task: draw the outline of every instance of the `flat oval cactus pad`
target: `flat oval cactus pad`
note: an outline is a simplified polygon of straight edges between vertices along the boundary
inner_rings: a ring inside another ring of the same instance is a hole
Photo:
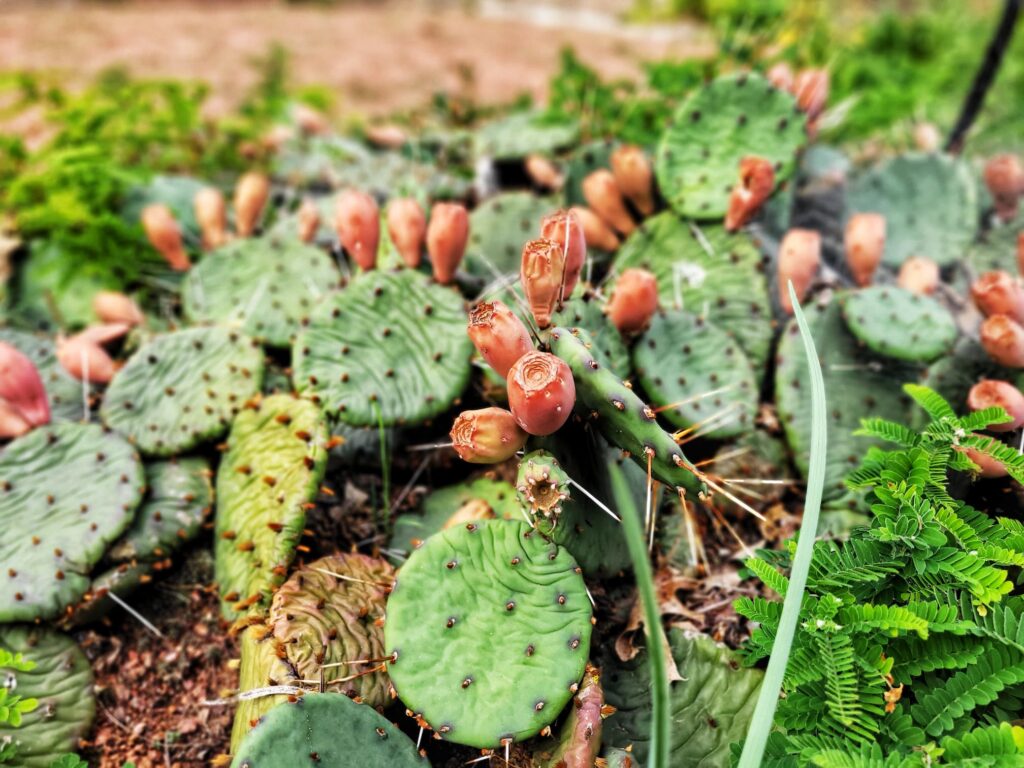
[[[950,351],[958,335],[957,325],[951,313],[936,300],[928,296],[922,296],[894,286],[871,286],[848,294],[841,302],[843,315],[849,329],[855,337],[871,350],[885,356],[911,362],[929,362]]]

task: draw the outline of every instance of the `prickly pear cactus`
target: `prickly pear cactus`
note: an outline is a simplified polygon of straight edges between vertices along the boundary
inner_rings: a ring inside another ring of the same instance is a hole
[[[56,359],[54,343],[49,338],[9,328],[0,328],[0,341],[9,343],[31,359],[36,366],[47,392],[52,421],[81,421],[85,419],[85,411],[83,399],[83,391],[88,391],[88,386],[83,390],[83,384],[69,375]]]
[[[20,727],[15,729],[0,723],[0,745],[10,738],[16,746],[16,764],[24,768],[47,768],[62,755],[77,750],[79,739],[87,736],[95,713],[92,670],[87,658],[70,637],[42,626],[0,625],[0,647],[17,654],[36,664],[35,668],[26,672],[0,668],[0,683],[22,697],[38,699],[38,708],[24,715]]]
[[[623,244],[612,265],[613,273],[619,273],[632,266],[650,270],[657,278],[661,306],[685,310],[708,319],[724,330],[733,334],[756,370],[763,369],[768,358],[772,337],[770,296],[761,254],[746,234],[730,234],[718,225],[698,225],[684,220],[671,212],[664,212],[646,220]]]
[[[910,256],[926,256],[942,266],[951,264],[964,256],[975,235],[977,224],[976,184],[967,163],[944,154],[907,153],[894,158],[865,172],[854,179],[848,193],[849,206],[852,212],[873,212],[883,214],[886,219],[886,238],[883,263],[897,268]]]
[[[972,386],[982,379],[999,379],[1013,381],[1019,388],[1024,382],[994,362],[981,345],[977,339],[965,336],[957,341],[949,355],[941,357],[928,366],[922,377],[921,383],[937,392],[960,412],[965,411],[967,395]],[[927,422],[927,414],[918,414],[914,423],[923,428]]]
[[[949,352],[957,336],[957,326],[950,312],[937,301],[929,296],[922,296],[894,286],[872,286],[848,293],[841,302],[842,312],[850,332],[871,351],[884,356],[910,362],[929,362]]]
[[[509,273],[519,273],[523,244],[536,237],[542,217],[551,212],[557,205],[549,198],[536,196],[528,192],[509,192],[490,197],[470,213],[470,235],[463,264],[466,270],[489,281]]]
[[[297,768],[423,768],[430,765],[417,752],[415,745],[400,729],[369,706],[356,703],[344,695],[332,693],[309,693],[293,702],[280,704],[271,709],[244,739],[231,764],[232,768],[277,768],[282,765]]]
[[[972,244],[967,254],[967,261],[977,275],[988,271],[1003,270],[1012,274],[1018,271],[1017,255],[1018,239],[1024,232],[1024,213],[1021,213],[1011,222],[993,227],[981,233],[977,241]]]
[[[591,606],[575,562],[565,550],[545,540],[524,522],[494,520],[468,524],[433,535],[403,565],[388,602],[385,629],[386,654],[395,654],[389,668],[393,684],[403,702],[443,739],[481,748],[497,747],[507,742],[528,739],[554,720],[576,691],[588,657],[591,631]]]
[[[321,558],[300,568],[273,595],[269,616],[278,653],[284,657],[302,680],[322,680],[329,690],[360,697],[363,702],[374,707],[383,707],[390,701],[388,677],[381,660],[384,656],[383,620],[386,598],[394,578],[394,569],[385,561],[359,554],[343,554]],[[382,670],[367,675],[376,666]]]
[[[298,687],[295,673],[277,654],[277,646],[268,628],[262,625],[246,627],[239,637],[240,658],[239,663],[239,693],[243,694],[266,687],[287,686]],[[232,753],[237,753],[245,737],[264,715],[277,705],[288,701],[285,694],[245,698],[239,701],[234,717],[230,744]]]
[[[622,378],[628,377],[631,370],[629,351],[619,331],[604,313],[600,301],[594,295],[585,295],[566,302],[563,308],[552,315],[552,325],[564,327],[585,329],[591,344],[591,352],[600,363],[609,368]]]
[[[750,429],[755,419],[759,401],[759,388],[754,371],[744,352],[731,336],[708,321],[681,310],[659,312],[653,317],[649,328],[634,347],[633,360],[641,385],[655,407],[663,410],[664,417],[675,426],[688,428],[714,439],[732,437]]]
[[[617,143],[611,140],[598,140],[583,145],[577,149],[569,156],[565,169],[565,183],[563,192],[566,205],[573,206],[587,206],[582,190],[582,184],[585,178],[595,171],[604,168],[610,168],[610,159]]]
[[[720,77],[695,92],[678,107],[672,123],[664,133],[658,149],[655,169],[661,193],[681,216],[698,219],[716,219],[725,216],[731,189],[738,179],[739,162],[746,156],[759,156],[774,164],[777,182],[785,180],[793,171],[797,150],[806,142],[805,119],[791,95],[776,88],[758,74],[744,73]]]
[[[171,210],[185,237],[197,242],[200,236],[200,228],[195,216],[194,201],[196,193],[206,185],[198,179],[181,175],[157,175],[143,185],[136,186],[129,191],[123,206],[122,214],[125,220],[132,224],[137,224],[140,220],[143,209],[149,204],[158,203],[167,205]]]
[[[568,716],[559,731],[559,738],[542,743],[534,750],[534,761],[537,768],[593,768],[601,746],[604,697],[598,670],[589,664],[579,690],[575,696]]]
[[[570,498],[569,478],[554,456],[543,450],[535,450],[523,456],[519,464],[516,483],[516,490],[519,501],[546,535],[558,520],[564,502]]]
[[[327,428],[322,414],[314,404],[288,395],[276,395],[248,407],[235,418],[227,443],[227,450],[218,469],[216,493],[217,510],[215,531],[216,579],[220,590],[222,614],[233,619],[248,609],[268,608],[270,589],[283,582],[305,524],[305,506],[315,498],[326,467]]]
[[[158,336],[141,347],[115,376],[106,393],[101,413],[105,425],[125,435],[145,454],[163,456],[178,454],[223,434],[234,416],[248,400],[259,392],[264,366],[263,354],[257,343],[248,336],[226,328],[211,327],[182,330]]]
[[[0,559],[5,571],[0,577],[0,622],[28,621],[51,618],[82,597],[90,585],[89,573],[110,545],[131,523],[145,487],[142,466],[133,448],[117,435],[105,433],[101,426],[69,424],[43,426],[11,442],[0,454],[0,520],[4,520],[4,534],[0,539]]]
[[[518,112],[485,124],[474,136],[474,154],[479,157],[486,157],[496,160],[513,160],[525,158],[529,154],[542,154],[571,146],[576,143],[579,135],[579,125],[575,121],[547,122],[539,112]]]
[[[450,289],[432,283],[422,274],[406,269],[394,273],[370,272],[359,276],[346,288],[326,298],[312,312],[309,325],[297,338],[293,349],[294,382],[297,389],[314,397],[325,409],[354,427],[421,423],[447,410],[462,392],[469,378],[472,345],[465,331],[466,314],[461,297]]]
[[[181,288],[184,316],[193,323],[215,323],[238,328],[269,345],[280,347],[288,346],[313,305],[340,281],[341,275],[336,264],[324,250],[299,242],[294,235],[287,237],[238,240],[206,255],[187,275]]]
[[[114,596],[123,600],[140,587],[151,582],[158,567],[163,567],[164,563],[144,562],[120,562],[93,576],[88,590],[81,601],[68,608],[57,623],[62,629],[75,629],[98,621],[118,607]]]

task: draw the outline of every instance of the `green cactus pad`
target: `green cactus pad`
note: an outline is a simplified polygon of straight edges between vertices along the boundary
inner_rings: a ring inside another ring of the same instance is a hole
[[[1003,270],[1015,274],[1018,270],[1017,253],[1018,239],[1024,232],[1024,213],[1021,213],[1011,222],[994,227],[982,233],[977,241],[971,245],[967,255],[967,261],[977,275],[988,271]]]
[[[591,350],[597,360],[623,378],[630,376],[631,366],[629,351],[619,331],[603,312],[601,302],[593,295],[574,298],[566,303],[562,309],[552,315],[552,325],[570,328],[578,328],[586,331]]]
[[[523,522],[490,520],[453,528],[432,536],[405,562],[388,602],[385,630],[386,653],[396,655],[390,666],[391,681],[403,702],[433,728],[440,738],[480,748],[499,747],[504,740],[521,741],[534,735],[555,719],[576,691],[588,658],[591,630],[591,606],[576,563],[566,551],[544,539]]]
[[[479,157],[489,157],[495,160],[512,160],[521,159],[531,154],[543,154],[570,146],[576,142],[579,135],[579,124],[574,121],[551,122],[544,119],[543,115],[537,112],[518,112],[488,123],[478,130],[474,137],[474,153]]]
[[[297,686],[293,670],[282,660],[278,658],[273,637],[264,626],[249,626],[240,634],[239,645],[240,651],[238,692],[243,693],[262,688],[283,685]],[[235,712],[230,742],[232,754],[237,752],[246,735],[264,715],[277,705],[287,701],[287,696],[282,694],[262,696],[240,700]]]
[[[566,205],[571,206],[588,206],[582,191],[582,184],[585,178],[595,171],[601,169],[609,169],[611,165],[611,155],[617,144],[610,140],[598,140],[583,145],[574,151],[567,160],[565,170],[565,183],[563,192]]]
[[[325,251],[298,241],[293,234],[292,238],[269,238],[237,240],[206,255],[187,275],[182,286],[183,311],[186,318],[194,323],[216,323],[238,328],[271,346],[288,346],[299,329],[301,321],[319,299],[339,283],[341,276],[336,263]]]
[[[0,341],[9,343],[31,359],[36,366],[46,390],[50,406],[52,421],[82,421],[85,417],[83,398],[83,384],[71,376],[56,359],[54,343],[47,337],[7,328],[0,328]]]
[[[132,592],[151,581],[157,569],[163,563],[143,562],[122,562],[94,575],[89,588],[82,600],[69,608],[57,623],[63,629],[79,628],[100,620],[118,607],[116,600],[111,595],[124,599],[130,596]]]
[[[661,412],[675,427],[688,428],[720,415],[699,433],[714,439],[731,437],[747,431],[754,423],[759,403],[759,389],[753,368],[743,351],[731,336],[708,321],[680,309],[655,314],[647,331],[634,347],[633,359],[641,385],[656,407],[678,404]]]
[[[387,672],[376,672],[339,683],[334,682],[381,666],[379,662],[347,664],[341,662],[380,659],[384,656],[383,620],[387,595],[394,577],[394,569],[385,561],[359,554],[344,554],[321,558],[297,570],[274,594],[269,617],[278,649],[302,680],[322,680],[331,691],[359,697],[370,706],[383,707],[390,702]]]
[[[541,219],[557,207],[551,198],[537,196],[527,192],[508,192],[491,197],[476,208],[470,215],[470,234],[463,265],[466,270],[489,281],[502,275],[519,272],[523,247],[529,241],[538,237]]]
[[[894,286],[872,286],[848,293],[841,302],[842,312],[850,332],[871,351],[884,356],[910,362],[928,362],[950,351],[958,333],[955,321],[949,311],[933,298],[916,294]]]
[[[0,520],[4,521],[4,535],[0,537],[0,560],[5,571],[0,577],[0,622],[27,621],[57,616],[65,607],[80,599],[89,587],[89,573],[111,543],[130,525],[144,489],[143,467],[131,446],[117,435],[106,434],[100,426],[66,423],[41,427],[11,442],[0,454]]]
[[[427,761],[420,757],[413,742],[396,726],[367,705],[356,703],[344,695],[331,693],[309,693],[294,702],[283,703],[272,708],[244,739],[231,764],[232,768],[386,768],[429,768]]]
[[[908,257],[919,256],[930,258],[941,266],[947,266],[962,258],[973,240],[977,229],[976,183],[967,164],[948,155],[909,153],[894,158],[865,172],[853,180],[848,195],[848,203],[852,212],[877,212],[886,217],[886,239],[883,263],[898,268]]]
[[[227,450],[218,469],[216,493],[217,508],[215,531],[216,579],[220,589],[222,614],[233,619],[249,607],[267,609],[270,589],[282,583],[305,525],[305,505],[315,498],[326,467],[327,426],[321,412],[313,403],[287,395],[275,395],[245,409],[236,417],[227,441]]]
[[[297,389],[313,396],[327,410],[354,427],[421,423],[449,409],[468,383],[473,346],[466,332],[467,317],[461,297],[454,290],[431,283],[423,274],[407,269],[392,273],[376,271],[360,275],[348,287],[326,298],[312,313],[309,326],[297,337],[293,350],[294,381]]]
[[[653,476],[671,488],[684,488],[696,498],[707,492],[673,437],[660,427],[652,410],[611,371],[601,366],[594,358],[576,333],[560,327],[551,332],[553,353],[566,362],[573,373],[577,394],[576,411],[586,420],[593,420],[601,433],[609,442],[627,452],[635,462],[646,468],[648,464],[647,449],[652,450],[651,467]]]
[[[101,411],[104,424],[125,435],[144,453],[157,456],[169,456],[186,451],[201,443],[218,437],[226,431],[233,417],[249,399],[259,392],[264,368],[263,352],[251,338],[227,328],[212,327],[187,329],[158,336],[141,347],[115,376],[107,391]]]
[[[720,328],[733,334],[756,370],[762,369],[768,359],[772,336],[770,295],[761,254],[746,233],[729,234],[720,226],[698,226],[680,218],[672,212],[664,212],[646,220],[623,244],[612,266],[613,273],[620,273],[631,266],[650,270],[657,277],[661,306],[679,308],[707,318]]]
[[[730,745],[745,738],[764,674],[758,670],[741,668],[739,660],[733,652],[703,635],[688,636],[676,628],[668,635],[672,654],[676,666],[685,679],[671,683],[670,706],[672,725],[669,765],[691,768],[719,768],[730,765]],[[604,723],[604,740],[606,745],[623,748],[632,745],[632,756],[639,766],[646,763],[650,744],[651,720],[650,674],[646,654],[642,652],[630,661],[621,662],[613,651],[605,652],[602,681],[608,703],[617,709]]]
[[[672,123],[663,135],[657,154],[655,169],[662,195],[680,215],[697,219],[717,219],[725,215],[731,190],[738,180],[740,160],[748,156],[759,156],[774,164],[777,183],[787,179],[793,171],[797,150],[806,142],[805,119],[791,95],[774,87],[765,79],[756,74],[744,73],[719,77],[694,93],[678,107]]]

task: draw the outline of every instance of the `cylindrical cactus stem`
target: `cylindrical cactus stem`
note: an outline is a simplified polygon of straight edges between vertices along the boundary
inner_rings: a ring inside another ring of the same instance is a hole
[[[962,450],[967,456],[972,461],[980,468],[979,476],[985,479],[993,479],[1005,477],[1008,473],[1004,465],[996,459],[992,458],[985,454],[972,448],[963,448],[957,447],[957,450]]]
[[[200,228],[203,248],[210,250],[221,246],[227,242],[228,237],[226,201],[220,190],[214,187],[207,186],[197,191],[193,201],[193,205],[195,216]]]
[[[241,176],[236,185],[234,196],[235,224],[238,236],[247,237],[252,235],[260,223],[265,206],[269,198],[270,190],[270,180],[265,174],[258,172],[247,172]]]
[[[820,234],[813,230],[794,228],[786,233],[779,248],[778,285],[780,305],[787,314],[792,314],[793,310],[787,284],[792,281],[797,299],[802,302],[808,291],[819,268],[821,259],[821,243]]]
[[[972,411],[977,411],[992,407],[1000,407],[1004,409],[1013,421],[997,424],[991,424],[987,429],[998,432],[1003,431],[1013,431],[1024,425],[1024,396],[1018,388],[1009,382],[991,379],[984,379],[972,387],[968,393],[967,404]]]
[[[191,266],[191,262],[183,244],[181,232],[177,222],[170,208],[163,204],[155,203],[146,206],[142,212],[141,218],[142,224],[149,241],[171,267],[174,271],[187,271]]]
[[[1007,153],[994,156],[987,161],[984,170],[984,179],[993,200],[995,210],[1000,219],[1007,222],[1012,220],[1016,216],[1020,197],[1024,190],[1024,167],[1016,155]]]
[[[794,92],[799,108],[807,114],[810,120],[815,120],[823,111],[829,95],[829,75],[826,69],[809,68],[800,71],[795,78],[794,87]]]
[[[525,445],[527,435],[520,427],[512,413],[497,407],[489,407],[484,409],[464,411],[456,419],[450,432],[454,449],[463,460],[470,463],[491,464],[504,461],[510,458]]]
[[[555,242],[562,246],[565,256],[563,297],[569,299],[577,284],[586,260],[587,252],[587,244],[583,227],[577,214],[570,210],[559,210],[541,219],[541,238]]]
[[[617,184],[611,171],[604,169],[598,169],[587,176],[582,183],[582,189],[583,195],[589,207],[604,221],[611,227],[623,236],[630,234],[635,228],[635,224],[625,204],[622,193]]]
[[[886,237],[886,220],[883,215],[876,213],[859,213],[851,215],[847,223],[844,240],[846,261],[856,285],[865,286],[870,284],[874,274],[882,260]]]
[[[39,426],[49,423],[51,416],[47,395],[41,378],[35,365],[26,355],[9,343],[0,342],[0,399],[6,406],[5,410],[13,409],[20,418],[29,427]],[[8,419],[14,422],[13,416]]]
[[[93,310],[97,317],[104,323],[122,323],[132,326],[142,325],[145,321],[142,311],[132,298],[123,293],[112,291],[100,291],[94,295],[92,303]]]
[[[1006,315],[1020,323],[1024,323],[1024,289],[1017,278],[1005,271],[998,270],[984,273],[971,285],[971,294],[975,304],[985,316]]]
[[[552,434],[564,424],[571,414],[575,401],[575,385],[571,371],[564,361],[549,353],[533,351],[522,356],[510,370],[507,381],[510,408],[518,424],[529,434],[541,436]]]
[[[791,66],[786,61],[780,61],[770,67],[767,72],[766,76],[770,83],[777,88],[792,93],[795,86],[795,75]]]
[[[900,287],[919,295],[931,295],[936,291],[940,282],[940,270],[936,262],[928,258],[915,256],[908,259],[903,263],[898,274],[897,283]]]
[[[538,326],[543,329],[550,325],[552,314],[563,292],[566,256],[563,247],[555,241],[544,239],[531,240],[524,246],[521,263],[521,282],[531,311]]]
[[[400,198],[389,201],[387,209],[387,224],[389,235],[396,249],[407,266],[415,269],[420,265],[427,229],[426,217],[419,203],[414,198]]]
[[[316,204],[312,198],[305,197],[300,206],[297,213],[297,221],[298,237],[301,242],[310,243],[315,240],[320,224],[320,212]]]
[[[630,268],[623,271],[617,279],[611,296],[605,309],[606,313],[611,321],[621,333],[638,333],[647,327],[658,306],[658,287],[655,275],[647,270],[636,268]]]
[[[437,203],[432,207],[426,235],[428,252],[434,277],[439,284],[450,284],[454,279],[455,274],[464,256],[469,235],[469,218],[465,207],[456,203]]]
[[[773,164],[764,158],[753,156],[741,158],[739,166],[739,181],[731,192],[725,219],[725,228],[730,231],[735,231],[750,221],[774,190],[775,180]]]
[[[569,209],[579,220],[583,231],[586,244],[603,251],[612,252],[618,249],[620,242],[618,235],[595,213],[587,207],[575,206]]]
[[[526,159],[524,165],[527,174],[535,185],[541,189],[554,190],[560,189],[564,182],[564,178],[555,163],[548,158],[537,154],[529,154]]]
[[[641,148],[633,145],[622,145],[614,150],[610,159],[614,180],[620,191],[636,208],[643,216],[650,216],[655,210],[653,172],[649,159]]]
[[[474,307],[469,316],[468,333],[475,347],[495,372],[503,378],[507,378],[509,371],[518,359],[535,348],[528,330],[521,320],[501,301],[496,300],[489,302],[481,302]]]
[[[1024,328],[1010,316],[997,314],[987,318],[982,324],[980,330],[980,337],[982,345],[990,357],[998,364],[1017,369],[1024,368]]]
[[[933,123],[927,122],[919,122],[914,127],[912,133],[913,141],[916,148],[923,152],[935,152],[939,150],[942,142],[942,138],[938,129]]]
[[[373,270],[376,265],[380,232],[380,218],[378,206],[373,197],[367,193],[352,189],[347,189],[340,193],[335,204],[335,227],[340,241],[347,254],[364,270]]]

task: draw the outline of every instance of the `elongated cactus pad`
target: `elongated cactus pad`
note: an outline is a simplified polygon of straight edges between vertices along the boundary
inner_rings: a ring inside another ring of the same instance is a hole
[[[894,286],[873,286],[848,293],[843,299],[841,305],[844,318],[850,331],[872,351],[881,355],[910,362],[928,362],[950,351],[958,333],[955,321],[949,311],[933,298],[916,294]]]
[[[0,722],[0,745],[9,737],[16,746],[15,764],[24,768],[47,768],[62,755],[77,750],[79,739],[88,734],[95,712],[92,670],[86,657],[70,637],[47,628],[12,625],[0,627],[0,647],[17,654],[36,664],[35,668],[26,672],[0,668],[0,683],[23,698],[36,698],[39,703],[35,710],[24,715],[20,728],[14,729]]]
[[[359,426],[410,424],[426,421],[449,408],[461,393],[469,378],[472,345],[466,332],[466,313],[460,296],[452,290],[432,283],[422,274],[406,269],[394,273],[372,272],[358,276],[348,287],[326,298],[312,312],[309,326],[297,337],[293,350],[294,383],[299,391],[311,394],[322,406],[348,424]]]
[[[386,598],[394,577],[394,569],[385,561],[359,554],[343,554],[321,558],[297,570],[274,594],[269,615],[278,652],[303,680],[323,680],[329,690],[359,697],[370,706],[383,707],[390,701],[387,671],[375,672],[341,682],[337,681],[383,666],[384,646],[383,622]]]
[[[269,711],[243,741],[231,764],[232,768],[383,768],[429,768],[427,761],[419,756],[414,743],[392,723],[366,704],[358,704],[344,695],[332,693],[311,694],[303,695],[298,701],[279,704]]]
[[[284,685],[298,687],[294,670],[283,660],[277,657],[276,644],[266,626],[248,626],[240,635],[239,693],[244,693],[263,688]],[[236,709],[232,727],[231,742],[231,752],[236,754],[245,737],[264,715],[277,705],[288,701],[284,694],[242,699]]]
[[[54,343],[47,337],[7,328],[0,328],[0,341],[9,343],[31,359],[39,372],[48,396],[52,421],[82,421],[85,417],[82,383],[70,376],[56,359]]]
[[[522,521],[483,521],[449,529],[431,537],[402,567],[388,603],[385,630],[386,653],[395,655],[388,671],[401,700],[444,739],[480,748],[497,747],[507,740],[520,741],[536,734],[555,719],[577,689],[588,657],[591,631],[591,606],[575,562],[565,550],[545,540]]]
[[[168,456],[183,452],[226,431],[233,417],[249,399],[259,391],[264,365],[262,351],[250,337],[229,329],[211,327],[182,330],[158,336],[140,348],[115,376],[106,393],[101,413],[105,424],[127,436],[145,455]]]
[[[593,768],[601,744],[604,698],[598,670],[588,665],[579,690],[575,696],[567,717],[560,730],[558,739],[541,743],[534,751],[535,764],[540,768]]]
[[[530,154],[537,153],[541,154],[570,146],[576,142],[580,128],[576,121],[567,121],[555,123],[545,120],[539,112],[518,112],[488,123],[478,130],[474,137],[474,153],[478,156],[489,157],[496,160],[512,160],[524,158]]]
[[[95,425],[59,424],[41,427],[11,442],[0,454],[0,520],[4,520],[4,534],[0,538],[0,560],[4,571],[0,576],[0,622],[27,621],[57,616],[64,608],[82,597],[88,588],[91,570],[109,546],[131,523],[144,489],[142,465],[129,443]]]
[[[753,368],[743,351],[731,336],[708,321],[684,311],[670,310],[655,315],[647,331],[634,347],[633,358],[640,382],[655,407],[663,408],[664,417],[675,426],[685,428],[694,427],[709,438],[724,438],[743,433],[753,425],[759,402],[759,389]]]
[[[289,237],[238,240],[206,255],[188,274],[182,286],[183,311],[187,319],[195,323],[216,323],[239,328],[249,335],[270,345],[280,347],[288,346],[299,329],[301,321],[319,299],[339,283],[340,273],[335,262],[324,250],[301,242],[294,233]]]
[[[227,443],[228,448],[217,471],[215,543],[216,577],[220,589],[222,614],[232,619],[247,609],[269,608],[269,590],[283,582],[305,525],[305,506],[315,498],[326,467],[327,428],[322,414],[314,404],[288,395],[275,395],[244,409],[235,419]]]
[[[629,351],[619,331],[603,312],[601,303],[596,296],[574,298],[566,303],[562,309],[552,315],[552,325],[570,328],[580,328],[586,330],[592,343],[592,352],[597,360],[623,378],[629,377],[631,367]]]
[[[536,196],[528,192],[510,192],[497,195],[485,201],[470,213],[470,235],[463,264],[466,271],[490,281],[504,274],[519,273],[523,244],[537,237],[539,225],[542,217],[557,207],[552,199]]]
[[[740,160],[748,156],[763,157],[774,165],[776,182],[785,180],[793,171],[797,151],[806,140],[805,117],[797,108],[793,96],[776,88],[758,74],[746,73],[719,77],[694,93],[678,107],[672,124],[664,133],[658,149],[655,169],[662,195],[680,215],[698,219],[714,219],[724,217],[731,189],[737,180]]]

